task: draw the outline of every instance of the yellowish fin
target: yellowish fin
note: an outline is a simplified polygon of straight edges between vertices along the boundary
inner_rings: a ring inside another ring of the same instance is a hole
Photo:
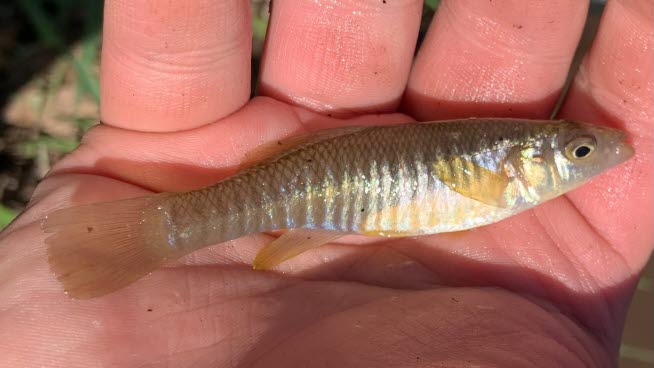
[[[128,285],[159,267],[167,260],[177,258],[183,255],[167,244],[150,209],[154,207],[159,196],[147,196],[113,202],[90,204],[55,211],[47,216],[42,224],[43,232],[51,234],[46,240],[48,258],[51,269],[63,285],[64,290],[72,297],[81,299],[90,298],[110,293]]]
[[[292,229],[287,231],[281,236],[272,242],[263,247],[257,254],[253,262],[253,268],[264,270],[269,269],[308,250],[322,245],[335,240],[344,235],[338,232],[325,230]]]
[[[504,194],[510,180],[506,173],[496,173],[465,159],[457,158],[447,161],[440,161],[435,164],[436,173],[440,180],[452,190],[464,196],[492,206],[504,208],[508,206]]]

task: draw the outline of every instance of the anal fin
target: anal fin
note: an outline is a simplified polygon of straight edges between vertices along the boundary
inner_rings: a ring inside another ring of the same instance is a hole
[[[253,268],[263,270],[269,269],[308,250],[337,239],[344,234],[335,231],[306,229],[290,229],[281,236],[272,242],[264,246],[257,254],[253,262]]]

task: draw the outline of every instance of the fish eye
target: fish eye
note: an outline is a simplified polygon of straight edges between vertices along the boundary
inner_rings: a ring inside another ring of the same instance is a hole
[[[582,145],[582,146],[577,147],[574,152],[574,156],[577,158],[583,158],[590,154],[592,150],[592,148],[586,145]]]
[[[596,140],[592,137],[585,136],[576,138],[569,143],[566,147],[566,156],[568,156],[568,159],[575,160],[579,160],[587,158],[591,156],[596,147]]]

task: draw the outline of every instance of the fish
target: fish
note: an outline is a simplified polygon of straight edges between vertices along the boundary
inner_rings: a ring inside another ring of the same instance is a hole
[[[504,118],[469,118],[463,119],[379,126],[352,126],[328,129],[289,138],[260,148],[237,173],[210,186],[186,192],[160,193],[110,202],[85,204],[56,210],[46,216],[42,223],[50,268],[71,298],[84,299],[102,296],[126,287],[162,266],[197,250],[252,234],[283,230],[282,235],[259,250],[253,261],[253,268],[266,271],[304,252],[347,235],[409,237],[465,230],[498,222],[573,190],[608,169],[626,161],[635,154],[622,130],[566,120],[539,120]]]

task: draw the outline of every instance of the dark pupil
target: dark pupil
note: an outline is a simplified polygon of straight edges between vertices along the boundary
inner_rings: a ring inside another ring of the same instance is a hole
[[[587,156],[591,151],[591,149],[587,146],[580,146],[575,149],[574,153],[576,158],[583,158]]]

